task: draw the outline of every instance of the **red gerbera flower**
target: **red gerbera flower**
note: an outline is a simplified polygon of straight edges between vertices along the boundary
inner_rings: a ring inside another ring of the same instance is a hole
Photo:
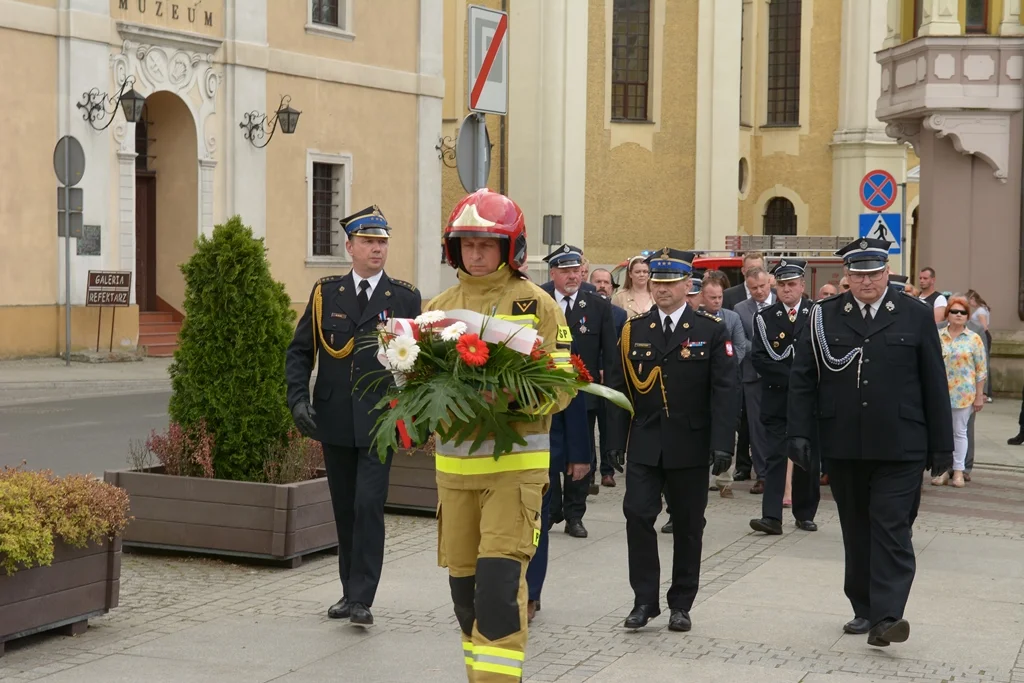
[[[540,348],[541,344],[540,339],[535,339],[534,345],[530,355],[531,359],[535,361],[540,360],[547,355],[545,351]]]
[[[486,343],[481,340],[477,334],[473,334],[467,333],[460,336],[459,340],[456,344],[456,349],[464,363],[470,366],[478,367],[484,365],[487,361],[489,357],[489,349]]]
[[[592,383],[593,379],[581,358],[576,354],[572,354],[570,357],[570,361],[577,374],[577,379],[587,383]]]

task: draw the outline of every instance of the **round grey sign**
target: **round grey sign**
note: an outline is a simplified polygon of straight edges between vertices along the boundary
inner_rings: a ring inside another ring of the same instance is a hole
[[[56,175],[60,183],[73,188],[81,181],[85,168],[85,157],[84,150],[80,142],[74,136],[64,136],[59,140],[54,149],[53,156],[53,164]]]

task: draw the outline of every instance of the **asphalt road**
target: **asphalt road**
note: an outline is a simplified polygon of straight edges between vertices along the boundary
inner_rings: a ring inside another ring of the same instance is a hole
[[[18,465],[24,460],[30,469],[52,469],[56,474],[91,473],[101,477],[104,470],[127,467],[128,446],[132,439],[145,440],[152,429],[164,430],[169,422],[167,412],[170,390],[148,393],[130,393],[115,395],[82,397],[0,406],[0,465]]]

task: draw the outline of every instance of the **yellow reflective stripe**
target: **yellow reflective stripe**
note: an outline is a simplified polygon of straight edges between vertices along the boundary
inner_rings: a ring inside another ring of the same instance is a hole
[[[485,662],[475,661],[472,665],[473,670],[505,675],[513,677],[516,681],[520,680],[522,673],[522,668],[496,664]]]
[[[496,459],[491,455],[470,458],[435,455],[435,463],[437,471],[448,474],[463,475],[489,474],[513,471],[539,469],[548,470],[550,462],[550,451],[539,451],[538,452],[512,453],[500,456]]]
[[[477,646],[472,649],[478,656],[480,654],[511,659],[521,662],[525,661],[525,654],[520,651],[489,646]]]
[[[464,656],[465,664],[471,668],[474,663],[474,658],[473,654],[474,646],[472,642],[468,641],[463,641],[462,643],[464,652]]]
[[[498,315],[492,316],[498,319],[516,323],[535,330],[540,321],[538,317],[529,313],[528,315]]]

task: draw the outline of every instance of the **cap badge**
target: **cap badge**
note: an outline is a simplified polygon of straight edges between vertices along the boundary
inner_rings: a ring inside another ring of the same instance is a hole
[[[890,312],[894,310],[895,306],[892,301],[887,301],[885,305],[886,310]]]
[[[567,245],[563,245],[563,252],[565,253],[569,253],[570,251],[570,247]]]
[[[787,263],[784,259],[780,261],[779,265],[780,267],[784,267],[787,266]]]
[[[866,240],[862,240],[859,244],[860,249],[867,249],[868,247],[868,243]]]
[[[848,303],[845,304],[844,308],[844,312],[849,313],[853,308],[852,304],[848,302]]]
[[[670,248],[666,247],[662,249],[662,254],[661,254],[663,258],[667,258],[670,257]]]

